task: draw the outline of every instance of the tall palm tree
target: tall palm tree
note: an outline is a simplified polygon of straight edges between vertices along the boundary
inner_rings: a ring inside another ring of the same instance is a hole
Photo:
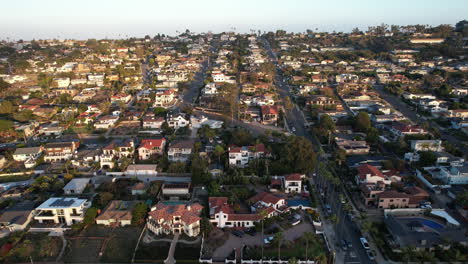
[[[308,260],[308,253],[309,241],[313,240],[315,238],[313,234],[309,232],[305,232],[303,236],[304,240],[305,238],[306,244],[306,253],[305,251],[306,263]]]
[[[263,263],[264,255],[264,220],[266,219],[267,215],[267,214],[266,210],[263,210],[259,213],[261,217],[262,237],[262,240],[261,245],[262,243],[261,252],[261,263]]]
[[[326,254],[322,252],[323,253],[321,253],[314,258],[314,260],[316,263],[323,264],[327,263],[328,259]]]
[[[280,256],[281,258],[280,252],[281,244],[283,237],[283,233],[281,232],[279,232],[274,235],[274,239],[276,242],[278,246],[278,261],[280,261]]]
[[[409,263],[411,260],[411,258],[414,254],[414,248],[412,247],[406,247],[402,249],[403,260],[407,263]]]

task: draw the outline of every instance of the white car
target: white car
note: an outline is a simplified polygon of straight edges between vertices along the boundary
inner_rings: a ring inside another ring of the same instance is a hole
[[[264,242],[265,244],[269,244],[273,241],[274,237],[273,236],[269,236],[269,237],[264,238]]]
[[[364,248],[364,249],[369,250],[370,250],[370,247],[368,241],[367,242],[366,238],[362,237],[360,239],[361,243]]]
[[[295,132],[296,132],[296,131],[295,127],[292,127],[292,131]]]

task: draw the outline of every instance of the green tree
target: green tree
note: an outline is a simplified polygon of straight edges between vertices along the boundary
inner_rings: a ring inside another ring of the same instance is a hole
[[[28,110],[23,110],[19,112],[14,113],[13,116],[14,119],[20,122],[25,122],[36,119],[35,118],[33,113],[31,110],[27,109]]]
[[[195,153],[192,157],[191,162],[191,166],[192,180],[195,184],[199,184],[206,183],[210,178],[208,172],[207,174],[208,162],[197,153]]]
[[[7,82],[5,82],[3,78],[0,78],[0,92],[4,92],[5,91],[9,88],[12,86]]]
[[[16,108],[11,101],[6,100],[2,102],[1,101],[0,108],[0,114],[10,114],[16,111]]]
[[[0,120],[0,131],[2,132],[11,130],[13,127],[13,122],[8,120]]]
[[[456,202],[459,206],[464,207],[468,206],[468,191],[463,191],[465,192],[459,193],[456,197]]]
[[[83,223],[87,225],[90,225],[95,223],[95,219],[98,213],[98,212],[97,208],[93,207],[91,207],[87,209],[83,220]]]
[[[102,192],[100,193],[99,194],[99,203],[101,207],[105,207],[114,197],[114,195],[112,193],[108,192]]]
[[[288,138],[288,141],[285,147],[283,159],[286,161],[286,164],[290,170],[298,172],[303,173],[311,172],[315,167],[316,159],[316,153],[314,152],[312,143],[308,140],[303,137],[292,136]]]
[[[222,162],[220,160],[221,156],[225,153],[225,149],[220,145],[216,145],[213,151],[214,155],[218,158],[218,163]]]
[[[185,173],[186,171],[186,164],[183,162],[174,162],[170,164],[168,170],[169,173]]]
[[[359,131],[362,132],[366,132],[370,129],[371,125],[371,123],[369,115],[365,112],[361,112],[363,111],[359,112],[355,118],[354,123],[354,128]]]
[[[144,222],[144,220],[148,211],[148,208],[146,204],[144,203],[138,203],[135,207],[132,212],[132,224],[135,225],[139,225]]]

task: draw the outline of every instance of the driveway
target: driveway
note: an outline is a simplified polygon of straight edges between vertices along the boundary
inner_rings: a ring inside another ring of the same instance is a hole
[[[255,236],[251,236],[246,233],[242,239],[231,234],[229,234],[229,237],[224,244],[216,249],[213,254],[213,259],[220,259],[225,258],[231,253],[234,248],[240,248],[244,245],[253,246],[262,244],[262,235],[259,231]],[[302,221],[301,223],[288,229],[283,231],[284,240],[294,240],[302,236],[305,232],[309,232],[314,233],[315,231],[312,224]],[[265,234],[264,237],[271,236]]]

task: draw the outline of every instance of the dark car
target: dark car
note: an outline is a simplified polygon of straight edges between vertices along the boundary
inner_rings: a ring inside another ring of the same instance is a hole
[[[233,235],[238,237],[241,238],[245,235],[244,234],[242,231],[238,230],[232,230],[231,232]]]
[[[247,228],[249,229],[245,230],[245,234],[246,233],[251,236],[255,236],[257,232],[256,231],[254,228]]]

